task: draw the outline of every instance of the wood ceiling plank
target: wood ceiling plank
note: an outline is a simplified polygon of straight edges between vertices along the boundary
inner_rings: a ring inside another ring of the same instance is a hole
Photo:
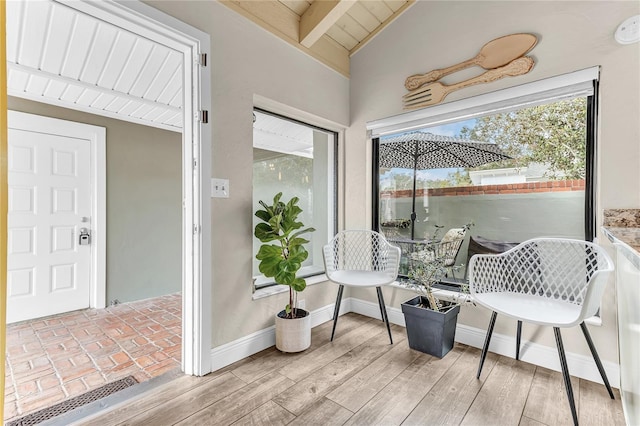
[[[376,30],[381,23],[367,8],[363,6],[362,2],[356,2],[353,6],[346,14],[350,16],[367,30],[367,31],[372,32]]]
[[[294,12],[299,16],[302,16],[306,10],[310,7],[310,2],[306,0],[278,0],[283,4]]]
[[[168,105],[182,86],[182,76],[180,70],[176,70],[176,71],[159,95],[155,101],[162,104]]]
[[[32,75],[29,80],[25,89],[26,91],[35,95],[42,96],[47,88],[50,79],[38,76]]]
[[[298,33],[300,17],[294,12],[283,4],[277,1],[253,1],[231,0],[220,0],[221,3],[236,12],[307,54],[345,76],[349,77],[349,51],[329,37],[324,35],[312,48],[308,48],[298,43]]]
[[[20,92],[24,92],[29,79],[29,75],[28,73],[9,68],[8,70],[7,83],[7,87]]]
[[[157,108],[150,105],[141,105],[138,109],[131,113],[130,115],[137,118],[142,118],[152,110]]]
[[[325,34],[314,45],[310,50],[314,53],[314,55],[326,64],[348,77],[349,75],[349,51],[330,37]]]
[[[46,37],[49,24],[49,20],[51,8],[50,3],[31,2],[27,2],[25,6],[25,20],[28,26],[23,27],[21,44],[17,63],[36,68],[40,68],[40,62],[46,41]]]
[[[7,36],[6,43],[6,55],[7,61],[15,63],[18,61],[18,51],[19,43],[23,26],[24,10],[25,2],[9,1],[5,2],[6,6],[6,32]]]
[[[153,121],[159,117],[162,113],[165,110],[161,108],[152,108],[149,112],[142,117],[144,120]]]
[[[81,86],[72,84],[68,84],[64,91],[60,97],[60,100],[70,103],[75,104],[85,89]]]
[[[136,39],[134,35],[125,31],[120,31],[117,35],[113,48],[105,64],[105,66],[99,79],[97,84],[102,87],[109,89],[113,89],[122,73],[124,66],[128,59],[133,53]]]
[[[298,42],[298,33],[300,17],[294,12],[280,2],[268,1],[254,1],[232,0],[221,2],[230,7],[234,5],[245,11],[244,15],[262,25],[267,27],[271,32],[296,43]]]
[[[370,32],[349,15],[345,14],[337,21],[335,25],[341,28],[346,32],[355,38],[359,42],[368,36]]]
[[[383,0],[385,3],[394,13],[398,11],[405,4],[407,0]]]
[[[176,73],[180,72],[182,68],[182,57],[178,52],[171,50],[167,56],[165,61],[158,69],[154,78],[146,92],[144,94],[144,99],[157,100],[167,85]]]
[[[381,0],[370,0],[362,3],[362,5],[370,12],[381,22],[383,22],[393,15],[393,11]]]
[[[315,1],[300,18],[299,33],[299,43],[306,47],[310,47],[324,35],[354,4],[356,0],[328,0],[324,1]]]
[[[76,18],[75,25],[73,29],[65,58],[62,66],[61,75],[77,80],[80,76],[85,64],[97,27],[98,21],[83,14],[78,14]]]
[[[409,0],[405,1],[401,8],[384,20],[378,28],[372,32],[364,39],[354,48],[350,50],[350,55],[352,55],[367,44],[371,40],[381,31],[403,13],[407,9],[415,3],[415,0]]]
[[[59,99],[66,88],[67,84],[61,81],[56,80],[52,79],[45,90],[43,96],[49,98],[55,99]]]
[[[176,107],[176,108],[182,105],[182,86],[181,84],[176,93],[170,101],[168,105],[171,106]]]
[[[81,80],[91,84],[97,84],[112,50],[118,31],[114,26],[103,23],[99,23],[94,40],[90,49],[90,52],[80,78]]]
[[[128,116],[132,116],[132,113],[138,109],[143,104],[140,102],[132,101],[128,101],[117,113],[122,114]]]
[[[94,101],[90,106],[93,108],[100,109],[100,110],[105,109],[108,104],[112,102],[115,98],[116,97],[112,95],[107,93],[101,93]]]
[[[52,7],[52,25],[49,31],[47,45],[41,60],[41,70],[55,74],[60,74],[70,43],[71,35],[74,25],[76,14],[72,9],[58,3],[54,3]]]
[[[116,113],[119,111],[127,104],[128,100],[124,97],[116,96],[114,100],[107,105],[104,109],[104,110]]]
[[[326,35],[330,37],[349,51],[355,47],[359,42],[358,40],[338,26],[334,25],[328,30]]]
[[[87,89],[81,94],[76,103],[82,105],[87,106],[87,107],[92,105],[95,100],[100,96],[101,92],[95,90],[91,90]]]
[[[139,74],[143,68],[153,48],[153,43],[148,40],[140,38],[137,38],[132,51],[126,62],[118,79],[114,87],[114,90],[125,93],[129,93],[129,92],[136,81]]]
[[[135,82],[129,92],[132,95],[138,97],[145,98],[145,94],[151,85],[156,75],[170,54],[171,50],[161,45],[155,44],[148,58],[144,63],[143,67],[140,71]]]

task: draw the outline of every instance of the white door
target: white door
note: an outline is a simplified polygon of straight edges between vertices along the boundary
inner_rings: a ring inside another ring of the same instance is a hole
[[[15,322],[90,307],[91,255],[91,246],[79,244],[81,227],[91,231],[91,144],[87,140],[24,129],[12,128],[10,121],[8,133],[8,253],[7,290],[7,323]]]

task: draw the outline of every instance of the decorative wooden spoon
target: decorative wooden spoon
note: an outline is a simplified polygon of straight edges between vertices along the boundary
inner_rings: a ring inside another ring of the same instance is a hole
[[[537,43],[537,38],[534,34],[518,33],[497,38],[486,43],[475,57],[455,65],[441,69],[437,69],[427,73],[414,75],[407,78],[405,82],[405,88],[408,90],[414,90],[424,84],[438,80],[444,76],[471,66],[476,65],[488,70],[502,66],[522,56],[532,49]]]
[[[525,56],[511,61],[508,65],[498,68],[490,70],[476,77],[451,85],[444,85],[439,82],[435,82],[428,84],[413,92],[404,96],[404,109],[415,109],[439,103],[450,93],[456,90],[473,85],[491,82],[507,76],[514,76],[526,74],[533,68],[534,60],[530,57]]]

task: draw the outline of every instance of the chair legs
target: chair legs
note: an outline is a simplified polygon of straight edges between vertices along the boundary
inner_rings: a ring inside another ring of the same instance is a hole
[[[392,335],[390,330],[390,326],[387,314],[382,292],[380,287],[376,287],[378,298],[379,305],[381,313],[381,316],[386,325],[388,332],[390,340],[390,343],[393,344]]]
[[[333,341],[336,327],[339,315],[340,305],[343,293],[344,287],[344,285],[340,285],[339,287],[337,296],[334,310],[333,323],[331,338],[331,341]]]
[[[516,352],[515,359],[519,361],[519,356],[521,344],[522,321],[518,320],[517,325],[516,347]]]
[[[477,379],[481,378],[480,377],[483,366],[488,350],[495,323],[497,315],[497,312],[493,311],[492,314],[487,332],[483,348],[482,350],[481,357],[477,373]]]
[[[574,397],[567,363],[565,353],[559,327],[554,327],[554,331],[556,343],[560,360],[561,368],[563,376],[566,391],[569,402],[574,424],[574,425],[578,426],[578,420]]]
[[[378,300],[382,319],[385,323],[387,328],[391,344],[393,344],[392,335],[390,330],[390,326],[387,314],[383,297],[382,292],[380,287],[376,287]],[[333,341],[335,333],[337,322],[339,317],[339,313],[341,301],[343,295],[344,285],[340,285],[339,287],[334,309],[333,324],[331,336],[331,341]]]
[[[604,369],[600,359],[587,328],[585,323],[583,321],[580,326],[584,335],[588,345],[598,369],[601,376],[606,387],[611,399],[615,399],[610,385]]]

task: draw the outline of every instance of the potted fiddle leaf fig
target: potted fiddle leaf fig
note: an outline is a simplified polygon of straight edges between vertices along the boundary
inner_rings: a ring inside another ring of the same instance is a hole
[[[259,200],[262,209],[256,210],[255,215],[262,221],[255,226],[254,234],[262,243],[256,256],[259,261],[259,271],[267,277],[273,277],[276,283],[289,286],[289,302],[284,309],[277,314],[275,319],[276,327],[276,347],[283,352],[299,352],[309,348],[311,340],[311,326],[309,313],[302,309],[297,308],[297,293],[303,291],[307,285],[305,279],[297,276],[302,264],[308,258],[308,253],[304,246],[309,241],[301,237],[303,234],[315,231],[312,227],[305,228],[297,219],[302,210],[298,205],[299,197],[293,197],[287,202],[281,201],[282,192],[275,196],[271,205]]]

